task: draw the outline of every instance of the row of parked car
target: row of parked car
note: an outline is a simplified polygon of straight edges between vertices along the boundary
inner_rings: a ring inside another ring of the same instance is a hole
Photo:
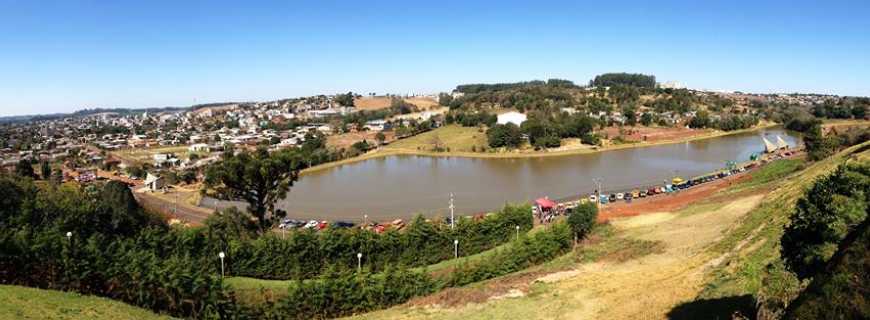
[[[377,223],[373,222],[358,225],[352,222],[344,221],[339,221],[331,222],[324,220],[300,220],[284,218],[277,228],[281,229],[290,229],[313,230],[323,230],[327,228],[350,228],[359,227],[366,230],[371,230],[377,233],[381,233],[390,228],[399,230],[405,227],[405,222],[401,219],[397,219],[387,223]]]
[[[619,201],[631,202],[632,199],[643,198],[659,194],[669,193],[690,188],[694,186],[710,182],[733,175],[737,173],[743,172],[755,165],[751,165],[730,170],[724,170],[718,173],[684,181],[682,178],[674,178],[671,184],[667,184],[663,186],[656,186],[644,190],[636,189],[632,191],[598,195],[593,194],[586,198],[580,200],[579,203],[597,202],[604,204]]]

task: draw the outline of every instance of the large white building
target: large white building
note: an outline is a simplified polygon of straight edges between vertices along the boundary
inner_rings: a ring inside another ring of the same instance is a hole
[[[497,124],[503,124],[512,123],[519,126],[527,120],[527,116],[522,113],[514,111],[509,112],[497,115]]]

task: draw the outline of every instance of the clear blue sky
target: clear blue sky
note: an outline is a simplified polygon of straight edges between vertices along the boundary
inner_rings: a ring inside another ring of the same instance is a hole
[[[503,1],[481,2],[462,1],[421,4],[406,1],[282,1],[253,3],[248,1],[0,1],[0,115],[66,112],[88,107],[137,107],[182,106],[207,102],[264,100],[343,91],[390,93],[447,91],[462,83],[518,81],[556,77],[584,83],[598,73],[623,71],[655,74],[660,82],[674,80],[695,88],[768,92],[812,92],[870,96],[870,1],[684,1],[597,1],[589,2]]]

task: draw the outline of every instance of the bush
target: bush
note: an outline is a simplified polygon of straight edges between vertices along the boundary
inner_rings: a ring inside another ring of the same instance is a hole
[[[268,279],[305,279],[315,277],[328,269],[347,270],[356,268],[355,253],[363,253],[365,266],[376,273],[392,265],[415,267],[433,264],[453,257],[453,239],[461,239],[460,250],[472,254],[490,249],[513,238],[516,225],[525,230],[531,229],[533,221],[528,206],[507,206],[498,212],[478,221],[458,217],[455,229],[451,229],[448,224],[428,222],[424,217],[418,216],[402,231],[390,230],[380,235],[361,229],[327,229],[318,233],[305,230],[288,234],[286,240],[274,235],[267,235],[251,241],[230,240],[227,244],[229,269],[233,274]]]
[[[518,147],[522,141],[522,134],[518,126],[512,123],[509,123],[504,125],[497,124],[487,130],[488,143],[490,147],[497,148],[501,147],[514,148]]]
[[[585,203],[576,207],[572,213],[568,216],[567,221],[574,235],[575,239],[580,239],[584,238],[596,223],[598,213],[598,209],[595,203]]]
[[[857,225],[867,218],[868,202],[867,195],[870,195],[870,164],[850,164],[839,167],[832,175],[819,179],[799,200],[781,239],[781,254],[787,267],[801,279],[810,278],[823,267],[826,262],[836,251],[838,243]]]
[[[497,277],[518,271],[554,258],[568,251],[571,246],[571,231],[567,225],[563,223],[551,225],[548,230],[536,233],[530,237],[524,237],[505,250],[500,251],[489,257],[478,261],[472,264],[461,265],[446,277],[445,282],[448,287],[460,286]]]

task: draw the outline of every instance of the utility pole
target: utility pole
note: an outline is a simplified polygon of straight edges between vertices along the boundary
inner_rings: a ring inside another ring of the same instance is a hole
[[[455,224],[454,211],[455,205],[454,207],[454,202],[453,193],[450,193],[450,201],[449,206],[451,218],[451,229],[454,229]]]
[[[600,199],[602,195],[602,178],[593,178],[593,184],[594,182],[597,186],[596,193],[597,191],[596,203],[596,207],[600,209],[600,205],[601,201]]]

